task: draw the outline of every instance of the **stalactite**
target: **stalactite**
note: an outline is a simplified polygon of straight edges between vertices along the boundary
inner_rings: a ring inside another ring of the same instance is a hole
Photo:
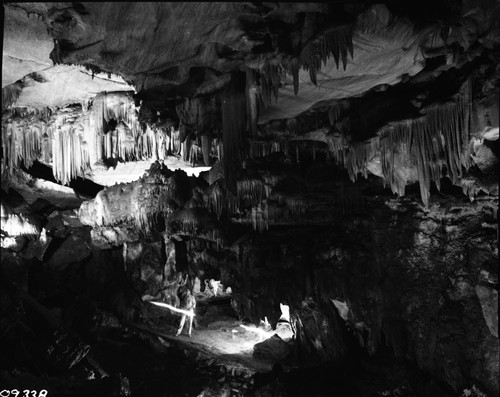
[[[241,167],[242,161],[244,158],[244,150],[246,126],[246,98],[243,85],[240,78],[234,73],[231,80],[223,95],[221,107],[222,109],[222,124],[224,148],[224,167],[226,183],[232,188],[235,189],[235,179],[236,173]]]
[[[51,144],[52,140],[51,136],[49,134],[50,132],[48,128],[44,125],[43,125],[42,146],[42,150],[41,159],[44,163],[49,164],[51,160],[52,156],[52,148]]]
[[[278,99],[278,93],[281,80],[280,75],[280,70],[281,66],[270,62],[266,60],[263,65],[260,71],[260,83],[259,87],[260,95],[262,102],[263,106],[269,105],[274,97],[276,103]]]
[[[118,149],[118,157],[126,161],[134,160],[135,154],[135,139],[132,131],[126,124],[121,121],[116,126],[118,142],[117,141]]]
[[[171,139],[170,143],[171,145],[170,149],[173,154],[180,154],[181,146],[180,136],[180,132],[181,131],[172,129],[170,133]]]
[[[12,106],[16,102],[20,95],[23,89],[23,85],[21,81],[16,81],[18,82],[13,83],[2,88],[2,109],[4,110]]]
[[[321,69],[321,63],[326,64],[327,60],[333,55],[338,69],[340,60],[341,58],[344,70],[346,69],[348,52],[353,58],[353,27],[350,25],[342,25],[329,28],[308,40],[302,49],[299,59],[301,66],[310,73],[311,82],[315,85],[317,85],[316,73]]]
[[[210,165],[210,158],[211,140],[209,136],[207,135],[202,135],[201,137],[201,141],[203,160],[205,165],[208,166]]]
[[[368,176],[368,170],[366,166],[367,162],[374,156],[377,151],[377,144],[376,140],[369,140],[369,141],[353,144],[347,149],[339,159],[339,163],[342,162],[341,166],[347,170],[351,181],[355,182],[359,173],[362,173],[366,179]]]
[[[405,195],[405,187],[407,183],[407,177],[402,170],[402,165],[409,164],[410,160],[411,126],[410,120],[385,127],[380,133],[380,156],[382,171],[384,178],[384,187],[387,183],[391,188],[392,192],[401,197]]]
[[[305,214],[304,213],[308,206],[307,200],[301,199],[303,198],[293,197],[286,197],[285,196],[284,201],[289,210],[290,214],[295,215]]]
[[[12,173],[14,169],[17,164],[17,158],[15,148],[15,135],[13,122],[8,122],[2,126],[2,178],[7,177],[8,174]]]
[[[34,161],[38,159],[42,156],[43,142],[43,135],[44,125],[39,119],[19,119],[17,120],[12,120],[4,124],[2,130],[2,147],[3,151],[2,164],[2,172],[6,173],[4,180],[18,167],[18,164],[21,159],[26,167],[30,167]]]
[[[254,158],[261,157],[265,157],[273,153],[278,152],[282,152],[286,154],[288,153],[288,141],[260,141],[250,140],[250,157]]]
[[[267,204],[263,203],[256,206],[252,207],[251,214],[251,220],[254,230],[261,232],[268,229],[269,225],[267,210]]]
[[[417,119],[401,121],[383,128],[380,132],[382,171],[385,179],[389,184],[393,192],[404,195],[404,187],[407,182],[396,165],[401,164],[408,164],[410,157],[416,160],[422,201],[427,207],[429,200],[431,183],[434,182],[439,190],[442,173],[442,163],[440,159],[444,153],[445,162],[448,175],[455,185],[460,184],[460,179],[463,174],[463,169],[467,169],[470,165],[470,156],[468,146],[470,131],[470,118],[471,94],[470,82],[466,81],[452,102],[430,106],[425,111],[425,115]]]
[[[258,99],[259,92],[258,87],[256,81],[256,73],[253,69],[248,68],[246,72],[246,83],[247,105],[248,125],[248,129],[253,137],[257,132],[257,125],[259,113],[259,97]]]
[[[112,151],[112,146],[118,143],[113,140],[109,143],[109,137],[104,137],[104,127],[112,118],[119,124],[121,121],[125,126],[131,130],[131,134],[135,137],[142,133],[134,101],[130,94],[126,92],[114,92],[112,93],[103,93],[99,94],[93,99],[90,114],[89,131],[93,126],[94,134],[94,138],[90,139],[85,137],[90,147],[94,147],[95,152],[89,155],[93,162],[101,160],[103,155],[109,158]],[[150,140],[149,145],[154,144]],[[136,157],[140,153],[135,153]],[[104,141],[108,138],[108,142]],[[121,148],[117,151],[121,152]]]
[[[239,202],[235,196],[231,192],[226,189],[223,184],[219,182],[215,182],[208,188],[204,192],[203,198],[204,200],[205,206],[210,212],[215,213],[218,220],[222,216],[224,209],[230,215],[236,213],[239,209]]]
[[[468,145],[470,134],[471,91],[470,82],[466,81],[452,102],[433,105],[424,110],[425,114],[421,117],[416,119],[394,122],[382,128],[378,133],[379,138],[363,143],[350,144],[343,134],[328,134],[326,140],[330,151],[337,165],[344,167],[348,172],[351,180],[355,181],[360,171],[366,178],[367,174],[366,163],[378,152],[380,157],[384,179],[384,184],[388,184],[393,192],[403,197],[405,191],[405,187],[409,177],[405,172],[404,168],[412,168],[411,160],[415,161],[417,168],[422,200],[428,206],[430,187],[433,181],[439,190],[442,173],[442,163],[440,159],[444,156],[448,175],[454,184],[459,184],[464,169],[470,168],[470,155]],[[379,151],[376,145],[380,145]]]
[[[222,164],[224,160],[224,150],[223,143],[221,140],[217,140],[216,143],[217,158]]]
[[[38,159],[48,164],[53,163],[54,177],[66,184],[75,176],[83,176],[90,167],[103,158],[117,158],[123,161],[142,159],[156,159],[166,155],[165,148],[168,145],[177,149],[178,143],[174,133],[169,134],[149,126],[144,130],[138,121],[136,108],[130,94],[120,92],[99,94],[91,103],[83,101],[81,106],[71,106],[60,109],[11,108],[12,119],[17,115],[22,122],[8,122],[2,132],[2,145],[3,149],[2,170],[8,174],[17,167],[19,160],[23,160],[26,166],[30,166],[34,160]],[[105,125],[113,118],[117,121],[116,129],[104,134]]]
[[[299,73],[300,65],[298,57],[292,57],[288,65],[288,72],[292,75],[293,81],[294,90],[294,94],[297,95],[299,90]]]
[[[335,133],[331,134],[330,132],[326,137],[326,141],[329,148],[330,152],[339,158],[341,157],[343,152],[348,148],[348,142],[345,136],[341,134]]]
[[[83,172],[85,168],[83,163],[82,146],[82,136],[76,132],[72,124],[66,124],[61,127],[56,128],[53,133],[53,171],[54,177],[64,185],[69,184],[70,181],[77,176],[83,176]]]
[[[263,198],[267,198],[265,196],[266,192],[263,181],[259,179],[243,179],[237,181],[237,196],[238,202],[242,202],[246,200],[249,200],[252,206],[257,204],[261,202]]]
[[[347,102],[339,102],[334,105],[330,106],[328,110],[328,116],[331,127],[332,126],[336,123],[342,113],[343,112],[349,108],[349,103]]]
[[[265,174],[261,176],[264,181],[265,198],[269,198],[274,187],[279,181],[283,179],[283,176],[277,175],[273,175]]]
[[[158,159],[157,154],[157,143],[155,134],[150,125],[148,124],[146,127],[145,135],[146,137],[146,158],[149,159],[156,160]]]

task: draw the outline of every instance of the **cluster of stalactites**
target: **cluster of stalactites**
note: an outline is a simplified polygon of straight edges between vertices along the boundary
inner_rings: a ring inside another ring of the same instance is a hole
[[[433,181],[439,190],[443,164],[446,165],[447,173],[454,184],[461,185],[460,180],[464,171],[470,167],[469,138],[471,110],[471,91],[470,82],[466,81],[453,101],[428,107],[420,118],[395,122],[383,127],[379,132],[377,137],[365,142],[350,144],[343,134],[329,134],[326,138],[328,146],[336,163],[348,171],[351,181],[355,181],[360,173],[367,177],[367,163],[379,152],[384,182],[390,186],[393,192],[403,197],[409,177],[405,171],[416,163],[422,201],[427,207],[430,195],[430,186]],[[469,193],[473,190],[464,188]]]
[[[226,209],[228,215],[232,215],[238,211],[239,207],[236,196],[229,191],[218,181],[207,188],[204,193],[203,197],[205,206],[208,210],[216,215],[219,220]]]
[[[26,121],[22,120],[11,120],[4,124],[2,130],[2,148],[3,152],[2,161],[2,175],[5,176],[12,173],[18,166],[19,160],[24,160],[25,167],[30,167],[32,163],[40,157],[42,153],[44,140],[43,137],[45,133],[46,126],[42,124],[33,124],[29,125]]]
[[[237,198],[238,202],[243,202],[247,201],[254,205],[261,202],[263,199],[267,198],[266,193],[269,191],[265,189],[265,183],[260,179],[255,178],[251,179],[243,179],[237,181]]]
[[[102,160],[111,158],[125,161],[165,159],[168,155],[181,153],[182,145],[179,138],[179,132],[170,127],[143,127],[139,123],[133,99],[128,93],[119,92],[115,93],[99,94],[91,103],[82,103],[81,107],[73,106],[56,110],[45,108],[41,110],[31,109],[11,109],[11,117],[4,121],[2,131],[2,176],[8,177],[19,165],[20,160],[29,168],[36,159],[52,166],[54,177],[63,184],[67,184],[77,176],[85,176],[94,164]],[[116,129],[105,132],[107,124],[112,119],[117,121]]]
[[[182,145],[179,138],[179,132],[170,127],[164,127],[152,128],[148,124],[144,130],[140,130],[135,133],[122,121],[117,124],[115,129],[104,134],[103,143],[103,158],[119,159],[123,161],[154,160],[165,160],[170,155],[180,153]]]
[[[170,226],[168,227],[176,229],[174,231],[197,236],[216,243],[218,247],[222,246],[224,242],[224,238],[223,234],[218,227],[216,227],[207,211],[201,208],[184,208],[176,211],[170,215],[166,221]]]
[[[376,155],[378,147],[378,143],[376,139],[369,140],[364,142],[350,143],[344,135],[340,134],[329,134],[326,138],[327,144],[334,160],[337,165],[347,170],[351,181],[355,182],[360,172],[366,179],[368,175],[367,162],[373,158]]]
[[[15,116],[22,116],[8,119],[2,131],[3,156],[2,161],[2,172],[10,173],[17,168],[21,159],[28,168],[34,160],[41,160],[46,163],[52,163],[54,177],[63,184],[68,184],[73,178],[84,175],[91,165],[102,159],[103,155],[110,152],[125,155],[131,151],[132,141],[141,131],[137,118],[137,112],[129,93],[100,94],[94,99],[90,112],[88,103],[82,103],[81,107],[73,106],[61,109],[54,113],[51,109],[46,108],[36,111],[16,112]],[[116,132],[116,140],[112,139],[112,134],[103,139],[105,124],[114,118],[119,124],[120,128]]]
[[[308,206],[307,201],[299,197],[282,197],[282,200],[274,202],[271,200],[264,200],[260,203],[253,206],[247,217],[238,219],[236,221],[252,225],[254,229],[260,232],[268,229],[270,224],[289,221],[293,217],[304,214]]]
[[[287,141],[259,141],[251,140],[250,145],[250,157],[254,158],[261,157],[265,157],[273,153],[278,152],[282,152],[286,155],[288,155],[289,146]]]
[[[82,125],[75,126],[71,124],[65,124],[61,127],[55,128],[52,132],[52,160],[54,177],[64,185],[68,184],[73,179],[84,174],[86,167],[90,167],[88,153],[84,151],[83,138],[79,127]]]
[[[424,116],[417,119],[402,121],[383,128],[380,133],[382,159],[382,171],[386,182],[390,185],[392,190],[400,195],[404,194],[404,181],[398,168],[402,164],[406,165],[412,160],[416,162],[422,202],[427,206],[429,201],[431,181],[435,183],[436,187],[440,190],[440,180],[443,175],[442,170],[444,164],[446,166],[447,174],[454,184],[461,185],[460,179],[463,175],[463,171],[471,166],[469,149],[471,106],[471,91],[470,82],[467,81],[452,102],[435,105],[426,109]],[[440,160],[444,157],[444,161]]]
[[[400,197],[404,196],[405,192],[405,188],[408,182],[408,175],[405,173],[403,165],[409,166],[411,161],[410,150],[411,141],[410,140],[411,136],[408,132],[411,125],[411,121],[407,120],[390,126],[385,127],[380,133],[380,157],[382,173],[384,178],[384,186],[389,185],[392,191]]]
[[[224,213],[230,218],[237,222],[251,224],[255,230],[261,231],[267,229],[270,223],[281,221],[285,221],[292,215],[297,215],[304,214],[307,205],[307,201],[301,198],[286,195],[282,195],[272,191],[275,186],[282,178],[282,176],[266,174],[258,178],[248,178],[237,181],[237,194],[235,195],[219,182],[214,183],[206,189],[203,196],[204,200],[204,207],[216,215],[219,220]],[[251,208],[245,213],[245,208]]]

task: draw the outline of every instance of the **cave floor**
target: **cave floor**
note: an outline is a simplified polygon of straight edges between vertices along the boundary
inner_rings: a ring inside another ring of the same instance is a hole
[[[137,330],[152,334],[156,336],[160,342],[166,346],[172,345],[190,352],[195,355],[197,360],[205,361],[210,360],[214,360],[214,365],[223,365],[230,368],[235,368],[241,370],[245,370],[251,373],[260,372],[266,372],[271,370],[274,363],[263,359],[257,359],[252,356],[253,350],[253,345],[262,341],[268,337],[272,336],[272,332],[268,333],[268,336],[264,336],[248,331],[241,327],[242,323],[237,322],[233,320],[221,320],[211,324],[209,327],[201,326],[193,329],[191,337],[189,337],[184,333],[179,336],[175,336],[176,330],[170,326],[163,327],[151,325],[145,326],[136,324],[130,325]]]

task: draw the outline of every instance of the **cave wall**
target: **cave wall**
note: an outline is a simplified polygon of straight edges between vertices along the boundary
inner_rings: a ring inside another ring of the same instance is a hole
[[[342,219],[334,226],[322,228],[303,228],[293,227],[268,231],[236,246],[234,250],[235,260],[225,265],[231,267],[228,282],[233,285],[241,316],[257,322],[267,316],[273,324],[279,319],[279,302],[288,303],[301,340],[303,356],[311,361],[341,359],[345,353],[338,315],[330,299],[346,302],[349,309],[347,325],[357,336],[360,343],[372,354],[383,348],[391,348],[397,358],[413,360],[424,371],[446,382],[457,392],[476,384],[494,394],[498,393],[498,365],[499,351],[496,307],[497,303],[497,233],[495,204],[486,200],[473,203],[460,199],[436,201],[428,211],[409,201],[371,200],[366,214]]]

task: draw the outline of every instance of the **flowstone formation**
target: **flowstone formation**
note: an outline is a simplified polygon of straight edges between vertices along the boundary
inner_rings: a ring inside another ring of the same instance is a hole
[[[432,1],[410,4],[338,1],[331,3],[6,3],[2,75],[1,228],[1,329],[0,383],[11,389],[47,389],[48,395],[295,396],[495,396],[499,393],[498,286],[498,205],[500,77],[500,5],[495,0]],[[181,316],[192,316],[185,304],[188,290],[197,301],[191,337],[175,336]]]

